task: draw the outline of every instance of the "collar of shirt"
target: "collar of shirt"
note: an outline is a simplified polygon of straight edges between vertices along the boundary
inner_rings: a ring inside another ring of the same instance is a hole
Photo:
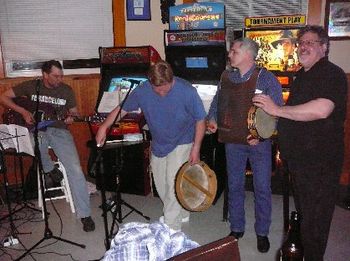
[[[304,67],[298,71],[301,73],[313,72],[313,71],[318,72],[323,65],[328,62],[328,57],[326,56],[321,58],[319,59],[321,60],[319,60],[306,72],[305,71]]]
[[[247,73],[245,73],[241,78],[240,71],[238,69],[234,69],[230,72],[229,76],[230,80],[231,80],[235,83],[241,83],[246,81],[249,80],[249,79],[256,67],[255,63],[249,70]]]

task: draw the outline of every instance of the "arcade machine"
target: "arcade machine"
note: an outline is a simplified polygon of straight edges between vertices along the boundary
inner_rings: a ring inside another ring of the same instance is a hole
[[[113,126],[107,137],[106,146],[111,148],[104,151],[102,156],[105,173],[104,177],[105,191],[116,191],[116,172],[120,178],[118,181],[120,192],[142,195],[146,195],[151,192],[150,181],[150,177],[148,172],[149,160],[149,142],[147,133],[144,129],[145,121],[142,112],[136,111],[127,114],[117,124]],[[101,121],[103,121],[110,111],[127,98],[127,94],[140,83],[147,80],[147,72],[151,64],[160,59],[158,52],[151,46],[141,46],[137,47],[100,47],[101,79],[99,93],[96,106],[97,116],[95,122],[90,125],[92,134],[95,135],[99,127]],[[101,185],[101,178],[96,170],[96,164],[95,159],[97,154],[96,149],[92,148],[88,167],[90,175],[96,177],[96,184],[98,189]]]
[[[211,102],[216,92],[220,77],[226,66],[227,54],[226,50],[224,5],[220,3],[195,3],[169,7],[169,30],[164,31],[164,38],[166,61],[171,64],[175,75],[190,81],[197,90],[202,99],[205,108],[208,113]],[[207,163],[215,172],[218,180],[218,187],[216,199],[220,196],[223,190],[225,182],[225,170],[223,146],[217,142],[217,136],[213,134],[207,134],[203,140],[201,154],[201,159]]]

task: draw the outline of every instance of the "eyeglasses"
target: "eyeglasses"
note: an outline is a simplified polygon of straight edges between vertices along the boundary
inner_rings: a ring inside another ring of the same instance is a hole
[[[310,40],[302,41],[303,40],[299,41],[296,43],[297,47],[304,46],[308,47],[312,47],[317,43],[322,43],[322,41],[318,40]]]

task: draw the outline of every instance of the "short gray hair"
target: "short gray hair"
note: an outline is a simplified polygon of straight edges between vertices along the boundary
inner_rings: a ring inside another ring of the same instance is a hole
[[[248,50],[252,56],[253,60],[255,60],[258,54],[259,48],[259,47],[258,43],[251,39],[244,37],[246,38],[241,38],[234,40],[231,44],[231,46],[236,43],[241,43],[241,45],[240,47],[245,50]]]

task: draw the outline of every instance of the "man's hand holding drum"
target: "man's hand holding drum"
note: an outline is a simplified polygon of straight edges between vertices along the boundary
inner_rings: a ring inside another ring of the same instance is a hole
[[[216,121],[214,120],[208,120],[206,123],[206,128],[209,133],[215,133],[217,130],[217,126],[218,128]]]
[[[264,111],[272,116],[279,116],[279,113],[278,113],[281,108],[280,106],[276,105],[272,99],[271,100],[270,96],[263,94],[257,94],[259,95],[255,95],[252,100],[254,105],[264,110]]]
[[[259,143],[259,139],[255,138],[253,135],[249,134],[247,137],[247,143],[252,146],[257,145]]]

